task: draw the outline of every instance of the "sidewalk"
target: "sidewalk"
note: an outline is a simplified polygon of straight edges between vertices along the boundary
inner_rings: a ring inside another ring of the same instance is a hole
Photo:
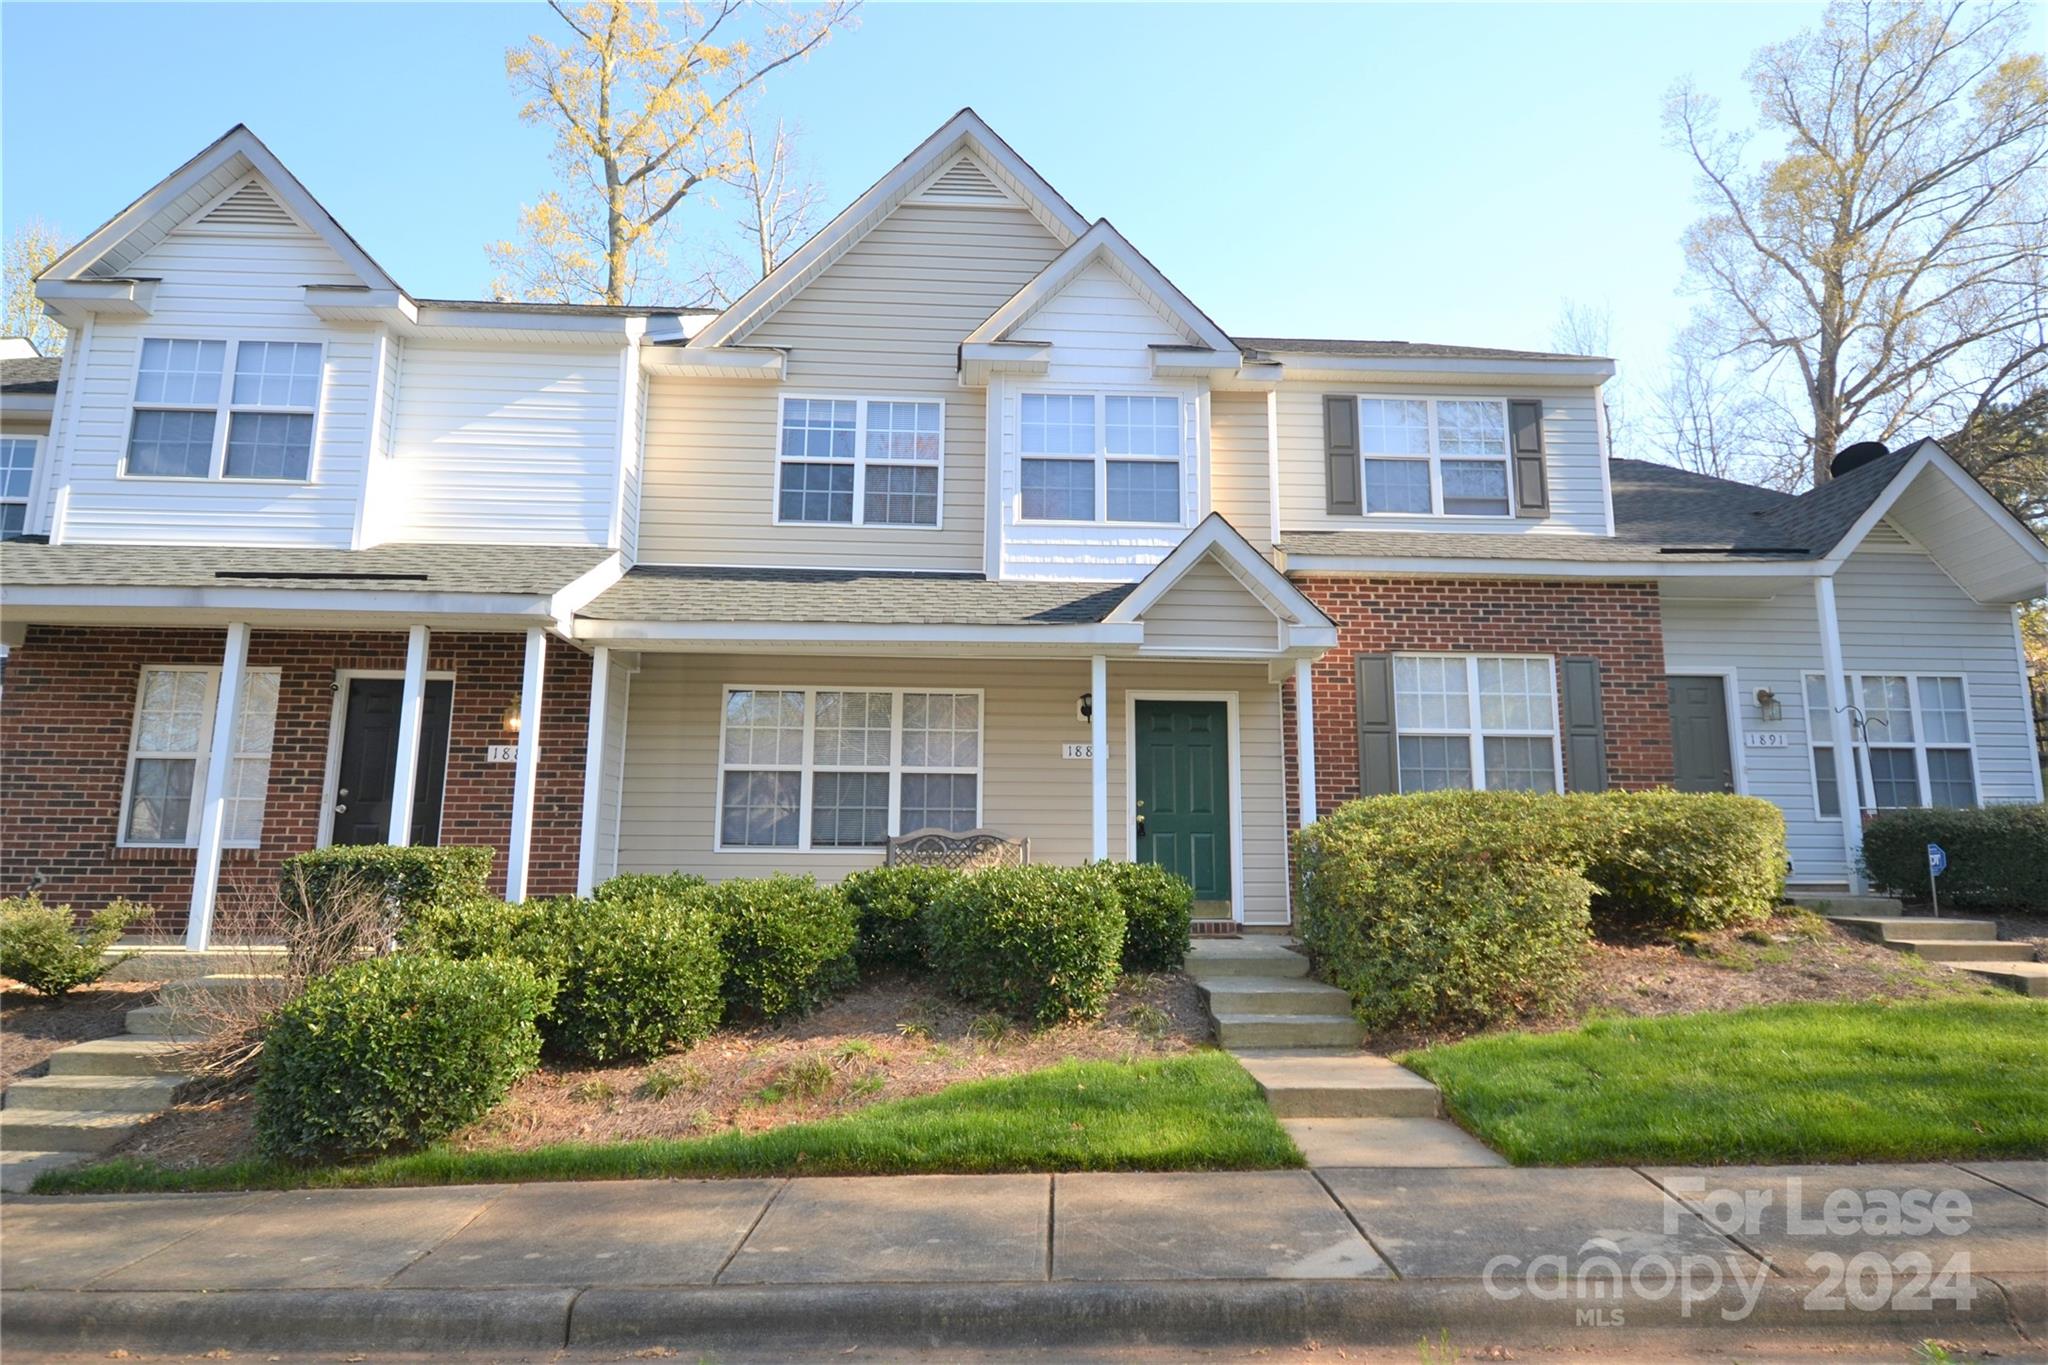
[[[1006,1346],[1408,1344],[1448,1327],[1462,1340],[1561,1337],[1619,1345],[1621,1331],[1803,1333],[1977,1342],[2026,1351],[2048,1341],[2048,1161],[1947,1165],[1669,1170],[1332,1168],[1289,1172],[955,1176],[622,1182],[207,1195],[0,1200],[0,1307],[10,1351],[217,1349],[547,1352],[572,1347],[987,1349]],[[1879,1191],[1947,1197],[1948,1231],[1894,1231]],[[1909,1283],[1917,1252],[1936,1270],[1966,1253],[1959,1294]],[[1861,1256],[1862,1272],[1830,1287],[1830,1271]]]

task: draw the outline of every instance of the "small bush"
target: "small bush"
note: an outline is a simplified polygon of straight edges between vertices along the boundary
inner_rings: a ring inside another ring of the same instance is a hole
[[[1762,924],[1770,917],[1782,894],[1786,871],[1784,818],[1780,808],[1762,798],[1717,794],[1690,794],[1662,790],[1646,792],[1609,792],[1564,798],[1585,812],[1577,823],[1597,836],[1583,873],[1597,889],[1591,906],[1595,927],[1604,933],[1660,938]]]
[[[1941,904],[1960,908],[2048,910],[2048,804],[1882,811],[1873,817],[1864,828],[1864,862],[1871,882],[1904,897],[1924,901],[1928,895],[1927,844],[1940,844],[1950,861],[1938,884]]]
[[[679,903],[656,888],[633,893],[615,891],[609,899],[564,898],[534,902],[531,919],[513,929],[513,950],[556,983],[557,997],[541,1024],[549,1044],[599,1063],[625,1057],[649,1057],[700,1041],[716,1027],[721,1016],[720,987],[726,971],[717,922],[698,905]]]
[[[494,850],[481,846],[447,846],[336,845],[288,857],[281,870],[281,889],[284,896],[302,898],[316,914],[334,899],[355,899],[366,893],[380,897],[406,918],[431,908],[486,898]]]
[[[964,998],[1046,1026],[1074,1017],[1099,1018],[1118,976],[1125,932],[1123,908],[1108,880],[1091,869],[1035,866],[983,870],[960,877],[935,900],[927,919],[927,942],[931,963],[948,988]]]
[[[710,886],[698,894],[718,921],[727,967],[724,994],[728,1009],[771,1020],[802,1012],[852,983],[857,974],[852,955],[857,936],[855,913],[837,887],[819,885],[813,877],[778,874],[767,878],[730,880]]]
[[[408,916],[401,928],[398,941],[406,951],[434,954],[464,960],[490,956],[507,957],[527,955],[520,946],[523,936],[532,933],[543,902],[533,901],[515,904],[476,897],[429,905]]]
[[[464,962],[423,955],[403,955],[352,963],[313,983],[280,1011],[266,1040],[257,1090],[256,1129],[259,1145],[269,1156],[300,1161],[367,1155],[431,1142],[484,1115],[537,1060],[540,1047],[535,1020],[548,1001],[549,987],[525,963],[488,959]]]
[[[946,868],[905,865],[869,869],[848,875],[840,887],[856,917],[857,933],[854,955],[861,968],[917,969],[924,965],[923,918],[935,898],[961,875]]]
[[[1121,965],[1127,971],[1151,972],[1177,970],[1184,965],[1190,944],[1194,889],[1186,880],[1156,865],[1143,863],[1105,862],[1093,866],[1110,881],[1124,909],[1126,926]]]
[[[619,874],[596,886],[593,894],[599,899],[639,898],[651,895],[663,896],[680,902],[692,892],[707,885],[706,878],[678,871],[658,874],[640,873]]]
[[[96,982],[130,954],[110,959],[102,955],[121,935],[151,914],[149,908],[120,899],[90,914],[82,929],[74,929],[74,914],[70,907],[46,907],[37,895],[0,900],[0,973],[47,997],[60,998],[76,987]]]

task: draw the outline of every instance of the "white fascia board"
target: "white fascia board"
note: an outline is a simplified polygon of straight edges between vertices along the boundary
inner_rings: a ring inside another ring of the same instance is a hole
[[[1820,576],[1819,561],[1754,562],[1608,561],[1359,556],[1289,553],[1286,558],[1288,572],[1345,575],[1572,578],[1632,581],[1665,578],[1726,578],[1751,577],[1809,578]]]
[[[56,400],[54,394],[22,393],[0,394],[0,420],[26,416],[47,418],[54,413]]]
[[[1330,619],[1242,536],[1220,513],[1212,513],[1144,577],[1134,590],[1104,618],[1106,623],[1136,622],[1200,560],[1213,553],[1226,569],[1285,623],[1330,627]]]
[[[1212,372],[1209,377],[1211,389],[1218,392],[1273,392],[1281,387],[1286,376],[1284,366],[1270,362],[1247,362],[1241,364],[1233,371]]]
[[[548,613],[556,619],[558,631],[566,638],[573,638],[573,615],[620,581],[625,572],[624,555],[616,551],[551,595]]]
[[[787,348],[749,347],[700,348],[672,345],[646,345],[639,349],[641,369],[646,373],[690,378],[779,382],[785,377]]]
[[[691,339],[691,346],[718,346],[741,337],[863,235],[962,150],[973,150],[1018,191],[1065,246],[1087,231],[1089,223],[971,109],[962,109],[779,265]]]
[[[1204,377],[1227,380],[1237,377],[1242,367],[1242,354],[1234,349],[1225,351],[1202,348],[1153,346],[1151,350],[1153,374],[1160,378]]]
[[[960,384],[967,387],[983,386],[993,375],[1014,375],[1037,376],[1048,374],[1050,368],[1051,348],[1050,343],[1021,341],[963,343],[959,349]]]
[[[36,283],[35,293],[51,316],[67,327],[75,329],[88,316],[127,317],[146,317],[151,314],[158,281],[154,279],[118,279],[96,280],[53,279],[46,275]]]
[[[574,625],[574,639],[597,643],[637,642],[649,645],[664,642],[702,646],[722,644],[747,645],[822,643],[879,645],[902,644],[1136,646],[1142,644],[1142,626],[1105,624],[983,626],[903,624],[744,622],[645,622],[579,618]]]
[[[1841,566],[1922,474],[1933,471],[1948,481],[2044,570],[2048,570],[2048,547],[1970,475],[1935,440],[1920,441],[1920,448],[1823,559],[1830,575]]]
[[[460,329],[467,334],[487,332],[495,339],[519,343],[561,343],[585,345],[621,346],[630,344],[645,331],[646,318],[634,315],[530,313],[507,310],[430,306],[419,308],[417,322],[405,334],[431,340],[439,329]]]
[[[1600,384],[1615,374],[1615,363],[1608,359],[1539,360],[1432,357],[1345,357],[1286,352],[1261,353],[1260,360],[1274,359],[1283,365],[1288,379],[1384,379],[1449,377],[1500,377],[1535,386]]]
[[[34,586],[0,586],[0,609],[40,620],[59,620],[66,611],[89,612],[101,620],[112,614],[132,615],[138,624],[173,624],[164,617],[182,612],[298,613],[481,617],[500,617],[545,625],[552,617],[549,597],[529,594],[423,592],[235,587]]]
[[[390,326],[398,330],[407,330],[417,323],[419,314],[417,304],[400,290],[311,284],[303,287],[307,308],[323,321]]]
[[[969,343],[1001,341],[1060,292],[1085,269],[1100,260],[1120,276],[1152,306],[1174,320],[1209,351],[1231,359],[1208,367],[1235,369],[1242,358],[1233,340],[1123,237],[1109,220],[1102,218],[992,313],[965,339]]]

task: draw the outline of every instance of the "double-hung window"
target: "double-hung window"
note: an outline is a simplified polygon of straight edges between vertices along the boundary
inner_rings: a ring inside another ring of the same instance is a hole
[[[1449,788],[1469,789],[1557,791],[1561,781],[1553,660],[1547,657],[1398,655],[1393,661],[1399,780],[1404,793]]]
[[[323,349],[318,343],[149,338],[142,342],[124,472],[129,476],[304,481],[310,478],[323,363]]]
[[[1019,518],[1025,521],[1182,525],[1186,425],[1179,394],[1026,393],[1019,396]]]
[[[1853,770],[1859,808],[1888,809],[1927,806],[1973,807],[1978,801],[1966,687],[1960,675],[1850,674],[1845,682],[1852,707]],[[1809,672],[1804,680],[1817,809],[1823,818],[1841,817],[1841,800],[1835,772],[1829,705],[1823,675]]]
[[[1366,513],[1459,516],[1509,516],[1512,511],[1509,493],[1509,436],[1507,406],[1503,399],[1360,398],[1359,441]]]
[[[125,845],[192,846],[198,838],[198,799],[214,742],[230,744],[223,841],[227,846],[254,847],[260,843],[277,709],[280,672],[262,669],[246,671],[232,735],[217,737],[212,733],[219,670],[192,666],[148,666],[142,670],[131,742],[121,839]]]
[[[735,688],[725,691],[722,732],[718,845],[722,850],[862,848],[880,846],[893,834],[931,828],[962,832],[980,825],[981,694],[891,689]]]
[[[940,520],[944,406],[939,402],[890,399],[785,397],[782,402],[778,453],[777,522],[937,528]]]
[[[25,533],[28,501],[39,444],[39,438],[8,436],[0,438],[0,540],[16,538]]]

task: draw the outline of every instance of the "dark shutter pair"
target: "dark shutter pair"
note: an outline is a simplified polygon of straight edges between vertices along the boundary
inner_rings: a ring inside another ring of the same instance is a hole
[[[1400,791],[1391,653],[1361,653],[1354,657],[1359,763],[1359,786],[1361,796],[1393,794]],[[1604,722],[1601,704],[1601,664],[1595,657],[1570,657],[1562,660],[1562,677],[1566,786],[1571,791],[1597,791],[1607,789]]]
[[[1326,465],[1326,512],[1331,515],[1359,515],[1364,512],[1358,426],[1358,394],[1329,394],[1324,397]],[[1511,485],[1517,515],[1541,517],[1550,513],[1542,433],[1542,404],[1534,400],[1514,400],[1509,403],[1511,443]]]

